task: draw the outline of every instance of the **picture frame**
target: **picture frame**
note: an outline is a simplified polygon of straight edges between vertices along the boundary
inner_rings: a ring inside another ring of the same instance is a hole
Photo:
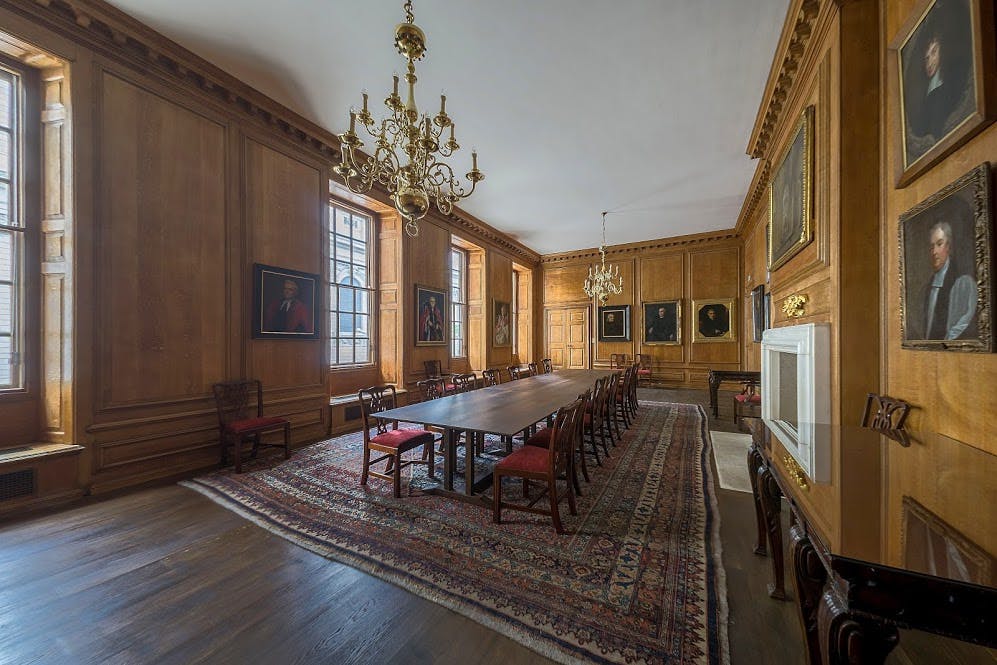
[[[769,221],[767,226],[768,270],[773,272],[785,264],[813,240],[812,202],[813,198],[813,138],[815,109],[811,104],[803,111],[790,141],[775,168],[769,186]]]
[[[497,348],[512,347],[511,308],[511,302],[492,299],[492,343],[493,347]]]
[[[445,289],[415,284],[415,300],[414,317],[416,346],[441,346],[447,344],[448,334],[448,320],[447,316],[448,308]]]
[[[768,328],[767,302],[764,284],[760,284],[751,290],[751,300],[753,332],[753,340],[756,344],[762,341],[764,330]]]
[[[772,296],[771,292],[766,292],[764,296],[764,329],[767,330],[772,327]]]
[[[319,328],[316,314],[319,310],[319,275],[297,270],[253,263],[253,285],[252,330],[251,335],[253,339],[297,339],[314,340],[319,339]]]
[[[647,302],[642,302],[642,345],[682,345],[682,334],[681,299],[674,300]]]
[[[712,299],[693,300],[692,304],[693,320],[693,343],[711,343],[736,341],[737,337],[736,298]]]
[[[992,2],[981,0],[920,0],[913,9],[888,48],[888,97],[894,122],[893,135],[896,186],[901,189],[931,168],[993,121],[997,89],[994,80],[994,10]]]
[[[993,309],[990,271],[993,257],[991,180],[990,163],[983,163],[900,216],[898,229],[899,245],[901,344],[906,349],[982,352],[993,352]]]
[[[625,342],[631,341],[630,322],[630,316],[631,304],[612,306],[599,306],[598,311],[598,339],[602,342],[612,342],[616,341]]]

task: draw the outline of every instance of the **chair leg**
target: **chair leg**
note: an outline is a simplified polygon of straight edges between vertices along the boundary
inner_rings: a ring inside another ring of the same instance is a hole
[[[577,515],[577,509],[576,505],[575,496],[570,485],[567,492],[570,515]]]
[[[529,492],[529,481],[526,477],[522,479],[523,489],[523,498],[530,499]]]
[[[599,432],[601,444],[606,456],[609,457],[608,447],[606,441],[605,433],[606,429],[604,420],[600,425]],[[595,437],[593,432],[592,441],[594,449],[595,447]],[[615,440],[612,445],[615,447]],[[612,431],[610,429],[610,435],[612,435]]]
[[[365,446],[363,453],[363,458],[361,480],[361,485],[363,486],[367,485],[370,462],[370,449]]]
[[[428,450],[428,459],[427,474],[430,479],[435,479],[435,446],[433,441],[424,445],[423,453],[423,457],[425,460]]]
[[[493,477],[493,522],[497,524],[501,523],[501,496],[502,490],[501,475],[495,473]]]
[[[556,480],[552,473],[548,480],[549,486],[548,494],[550,502],[552,519],[556,533],[563,534],[564,532],[563,526],[560,517],[558,507],[558,497],[557,493]]]
[[[402,467],[400,453],[396,453],[394,460],[393,485],[393,494],[396,499],[401,498],[401,471]]]
[[[220,466],[224,468],[228,462],[228,454],[227,447],[228,443],[227,438],[224,433],[221,433],[219,437],[220,445]]]
[[[584,432],[578,446],[578,452],[580,453],[581,461],[581,465],[583,476],[587,482],[591,482],[590,477],[587,470],[587,462],[585,458],[584,441]],[[579,496],[581,493],[579,490]]]
[[[250,457],[254,459],[258,456],[259,446],[260,448],[261,435],[258,431],[253,437],[253,444]]]
[[[285,460],[290,459],[290,423],[284,423],[284,456]]]

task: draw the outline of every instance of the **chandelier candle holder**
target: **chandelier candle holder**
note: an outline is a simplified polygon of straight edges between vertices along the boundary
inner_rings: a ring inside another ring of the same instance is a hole
[[[602,212],[602,243],[599,248],[600,258],[600,265],[594,268],[590,266],[588,276],[584,282],[583,289],[588,297],[597,299],[600,305],[605,305],[610,295],[618,295],[622,293],[623,287],[618,265],[606,266],[605,237],[605,218],[608,212]]]
[[[415,24],[411,0],[404,2],[405,22],[395,26],[395,47],[407,61],[405,80],[408,85],[407,100],[404,104],[399,94],[399,76],[393,75],[393,92],[383,101],[391,114],[377,123],[369,111],[367,91],[362,92],[363,107],[359,112],[351,107],[349,131],[338,135],[341,145],[341,162],[332,168],[352,192],[360,194],[369,192],[377,183],[387,188],[398,212],[406,219],[405,228],[407,234],[413,238],[419,234],[418,221],[426,215],[433,199],[442,215],[450,215],[455,202],[472,194],[476,186],[486,176],[477,168],[477,153],[472,147],[472,170],[464,175],[471,186],[466,187],[448,164],[442,160],[451,156],[461,148],[455,139],[455,124],[446,111],[446,95],[440,94],[440,111],[433,117],[420,113],[415,100],[415,62],[423,57],[426,51],[426,34]],[[356,133],[357,120],[374,140],[374,153],[368,156],[358,150],[364,145]],[[443,136],[448,130],[449,138],[444,141]]]

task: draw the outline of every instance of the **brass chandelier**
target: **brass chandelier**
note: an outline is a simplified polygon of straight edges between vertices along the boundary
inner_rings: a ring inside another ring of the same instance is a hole
[[[418,220],[426,216],[433,198],[441,214],[449,215],[455,202],[472,194],[478,182],[484,179],[484,175],[477,167],[477,154],[472,148],[472,170],[465,175],[471,186],[467,190],[451,167],[440,159],[454,154],[460,147],[454,136],[454,122],[446,113],[446,96],[441,93],[439,113],[432,118],[427,114],[420,115],[415,99],[415,62],[424,56],[426,49],[426,35],[415,23],[411,0],[404,2],[405,22],[397,25],[395,31],[395,47],[407,61],[407,70],[404,77],[408,85],[407,101],[403,103],[398,93],[399,77],[393,76],[393,91],[384,101],[391,114],[377,124],[368,109],[368,96],[365,90],[362,94],[363,108],[359,113],[350,109],[350,130],[338,136],[341,143],[341,162],[332,168],[352,192],[360,194],[369,192],[376,183],[387,187],[397,210],[406,219],[405,228],[407,235],[414,237],[419,233]],[[358,150],[364,145],[355,132],[357,120],[374,140],[374,154],[369,157]],[[449,127],[449,139],[442,143],[443,132]]]
[[[617,265],[606,266],[605,251],[605,219],[608,212],[602,212],[602,243],[599,248],[600,258],[600,265],[594,268],[590,265],[588,276],[584,282],[583,289],[587,296],[597,299],[600,305],[605,305],[610,295],[619,295],[622,291],[622,278],[619,273],[619,269]]]

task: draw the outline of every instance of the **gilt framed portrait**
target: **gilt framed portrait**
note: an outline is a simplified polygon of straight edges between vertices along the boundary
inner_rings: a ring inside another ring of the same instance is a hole
[[[492,314],[492,326],[493,334],[492,341],[493,347],[511,347],[512,343],[511,312],[510,302],[493,299]]]
[[[598,339],[603,342],[622,341],[631,341],[630,324],[630,305],[620,305],[618,306],[602,306],[598,308]]]
[[[769,187],[768,260],[768,270],[774,271],[786,263],[813,239],[812,217],[813,181],[812,155],[814,118],[814,106],[808,106],[801,115],[791,140],[774,171]]]
[[[670,301],[648,302],[642,303],[643,317],[643,345],[681,345],[681,300],[668,300]]]
[[[695,317],[693,325],[693,342],[728,342],[737,340],[736,326],[735,299],[715,299],[713,300],[694,300],[692,304],[693,316]]]
[[[768,302],[766,298],[764,283],[752,289],[751,294],[751,304],[753,331],[753,341],[757,343],[761,342],[764,331],[768,326],[768,317],[766,309]]]
[[[316,316],[318,309],[319,275],[300,271],[261,264],[253,264],[253,314],[252,339],[319,339],[319,333]]]
[[[445,290],[416,284],[416,307],[415,312],[416,334],[416,346],[434,346],[447,344],[447,309],[446,294]]]
[[[888,93],[894,119],[895,178],[897,187],[904,187],[993,121],[995,104],[994,37],[993,3],[986,0],[920,0],[913,9],[889,47]]]
[[[993,352],[993,309],[990,271],[992,264],[992,211],[989,164],[985,162],[899,217],[899,260],[901,291],[901,324],[902,346],[909,349],[946,350],[980,352]]]

